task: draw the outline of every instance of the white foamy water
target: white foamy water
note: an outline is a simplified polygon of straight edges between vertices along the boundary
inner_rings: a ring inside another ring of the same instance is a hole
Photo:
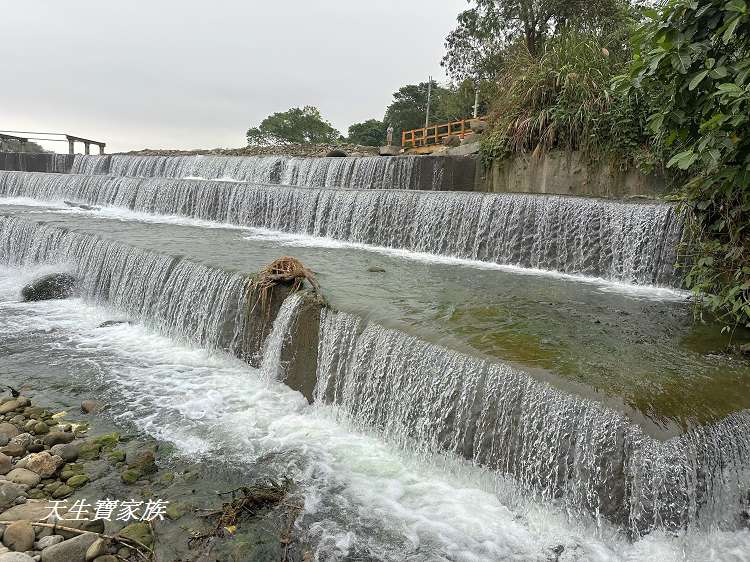
[[[270,453],[292,453],[300,460],[288,468],[303,486],[306,507],[302,519],[321,560],[347,560],[363,553],[377,560],[449,560],[453,561],[554,560],[553,547],[565,547],[558,560],[696,560],[750,560],[750,531],[688,533],[672,536],[656,533],[632,544],[607,525],[597,528],[584,521],[571,521],[553,505],[524,499],[512,483],[450,457],[417,457],[375,436],[346,425],[334,407],[325,405],[309,406],[302,396],[236,359],[177,342],[138,324],[96,328],[103,320],[123,318],[122,312],[76,300],[27,304],[17,302],[21,285],[49,268],[44,266],[31,268],[0,268],[0,339],[23,336],[40,339],[39,352],[44,353],[46,343],[80,360],[97,364],[97,380],[83,381],[103,388],[114,418],[133,424],[152,435],[175,443],[181,453],[202,456],[210,463],[218,451],[228,463],[249,464]],[[61,384],[70,373],[60,373]]]

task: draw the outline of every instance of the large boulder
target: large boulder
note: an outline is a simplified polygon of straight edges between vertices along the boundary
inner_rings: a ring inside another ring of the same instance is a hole
[[[15,468],[6,475],[7,481],[32,487],[36,486],[40,482],[42,477],[38,474],[24,468]]]
[[[458,135],[451,135],[449,136],[444,138],[443,141],[443,145],[450,147],[455,147],[460,146],[461,142],[461,137]]]
[[[60,456],[52,455],[48,452],[45,451],[29,455],[25,468],[37,474],[42,478],[51,478],[63,464],[64,460]]]
[[[24,552],[32,549],[35,541],[35,534],[31,524],[27,521],[14,521],[8,525],[4,532],[2,541],[5,546],[14,551],[20,552]]]
[[[471,131],[477,134],[481,134],[488,130],[489,126],[486,121],[479,119],[472,119],[470,122],[470,127]]]
[[[68,298],[74,294],[77,280],[74,276],[66,273],[54,273],[42,277],[25,286],[22,290],[22,296],[24,301],[39,301],[55,299],[63,299]]]
[[[46,521],[49,516],[52,512],[55,504],[45,501],[28,501],[26,503],[14,506],[0,514],[0,520],[5,521],[11,521],[26,520],[34,522],[41,522]],[[58,511],[61,515],[67,512],[66,506],[59,506]]]

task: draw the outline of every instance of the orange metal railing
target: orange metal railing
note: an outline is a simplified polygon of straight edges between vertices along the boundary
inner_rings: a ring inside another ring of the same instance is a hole
[[[404,148],[425,146],[439,144],[446,138],[453,135],[457,135],[462,139],[471,131],[469,123],[472,119],[463,119],[463,120],[416,129],[402,132],[402,145]]]

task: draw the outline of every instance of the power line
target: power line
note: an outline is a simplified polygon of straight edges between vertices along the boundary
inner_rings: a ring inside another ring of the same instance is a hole
[[[66,135],[62,133],[44,132],[20,131],[4,130],[0,130],[0,132],[5,133],[13,133],[32,134],[53,135],[60,136],[64,136]]]

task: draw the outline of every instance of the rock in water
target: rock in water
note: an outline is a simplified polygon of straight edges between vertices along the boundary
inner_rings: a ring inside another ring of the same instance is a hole
[[[97,401],[93,400],[84,400],[81,404],[81,410],[85,413],[93,413],[97,412],[101,409],[101,405]]]
[[[125,324],[130,324],[132,323],[128,320],[108,320],[99,325],[98,328],[103,328],[115,326]]]
[[[88,211],[99,210],[99,207],[89,205],[65,200],[64,203],[68,206],[73,208],[77,208]]]
[[[24,301],[39,301],[55,299],[63,299],[68,298],[73,295],[77,281],[75,277],[66,273],[53,273],[40,278],[25,286],[22,290],[22,296]]]

